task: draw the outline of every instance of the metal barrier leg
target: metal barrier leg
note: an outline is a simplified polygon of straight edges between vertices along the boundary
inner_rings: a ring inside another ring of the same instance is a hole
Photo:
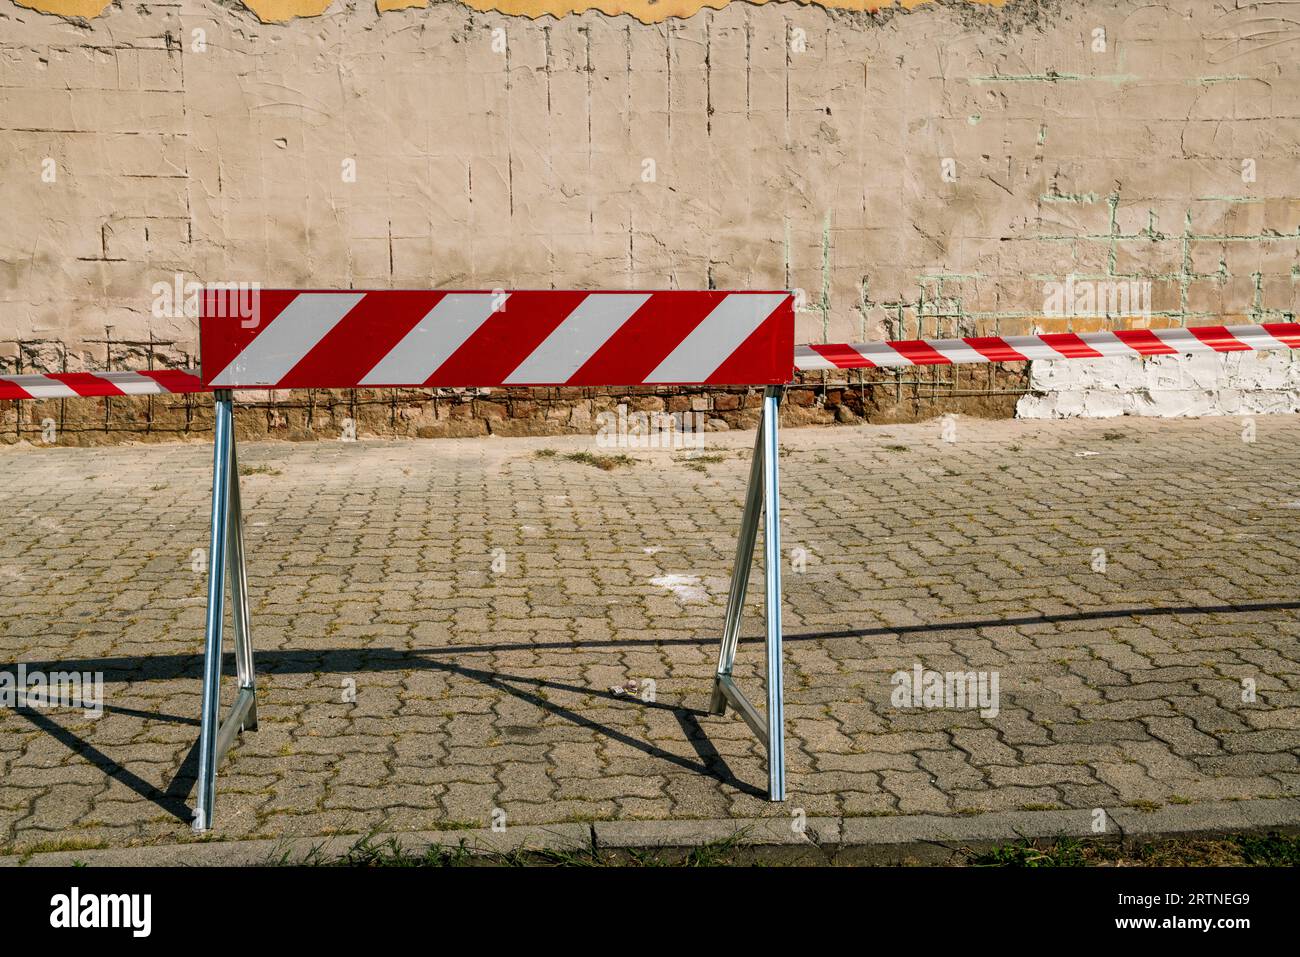
[[[784,714],[783,684],[780,527],[778,462],[779,454],[778,431],[780,390],[770,388],[765,392],[761,434],[764,448],[764,508],[766,655],[769,797],[773,801],[784,801],[785,795]]]
[[[710,709],[715,715],[725,714],[727,699],[722,690],[722,679],[731,677],[738,644],[740,621],[749,581],[763,497],[763,423],[761,419],[752,457],[745,504],[740,528],[724,623],[723,635]]]
[[[229,485],[233,445],[232,395],[229,390],[215,392],[214,452],[208,580],[201,715],[197,804],[192,825],[197,833],[212,828],[212,821],[218,753],[218,722],[226,566],[226,547],[230,537],[228,529],[229,509]]]
[[[193,826],[196,833],[212,829],[217,767],[240,730],[254,730],[257,726],[254,670],[244,554],[243,527],[233,420],[232,394],[228,389],[215,392],[215,414],[212,516],[199,751],[198,794]],[[227,582],[230,586],[238,685],[235,701],[226,718],[218,723],[223,646],[224,603]]]
[[[248,606],[242,511],[238,470],[238,456],[236,443],[232,430],[229,481],[230,497],[228,575],[231,586],[232,608],[235,636],[235,653],[239,693],[242,698],[246,692],[250,700],[242,717],[241,731],[251,731],[257,728],[255,680],[250,611]]]
[[[710,706],[712,713],[723,714],[730,704],[750,727],[768,752],[769,798],[774,801],[785,800],[784,719],[782,661],[780,538],[778,467],[778,417],[782,388],[773,386],[766,389],[751,468],[745,508],[739,534],[719,658]],[[763,717],[735,684],[732,674],[738,644],[741,613],[746,594],[758,529],[760,507],[764,518],[764,543],[766,635],[767,717]]]

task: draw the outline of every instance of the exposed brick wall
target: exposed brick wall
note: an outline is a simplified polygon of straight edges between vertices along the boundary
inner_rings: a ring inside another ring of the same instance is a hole
[[[1300,27],[1265,4],[1228,9],[1198,0],[1151,6],[1137,0],[1012,2],[999,9],[936,3],[904,15],[847,15],[785,3],[739,4],[652,26],[593,14],[535,21],[441,5],[381,15],[365,5],[269,27],[240,6],[112,6],[94,21],[73,23],[0,1],[0,193],[7,223],[0,233],[0,369],[96,368],[191,363],[197,346],[193,318],[153,314],[154,283],[184,279],[324,287],[759,287],[803,290],[797,335],[806,342],[849,339],[1290,317],[1300,288],[1300,57]],[[853,413],[905,418],[953,407],[1009,415],[1024,370],[920,370],[815,391],[809,407],[828,418],[843,400]],[[1093,319],[1044,316],[1044,284],[1070,274],[1094,281],[1150,281],[1151,315]],[[554,423],[544,396],[503,400],[519,422]],[[0,432],[12,436],[17,410],[3,410]],[[407,421],[434,419],[431,400]],[[293,397],[282,416],[291,422],[302,402]],[[1105,30],[1105,50],[1093,50],[1094,30]]]
[[[349,430],[358,437],[405,438],[590,434],[599,430],[602,415],[635,414],[689,416],[685,427],[713,432],[757,427],[761,389],[573,389],[460,390],[304,390],[291,393],[236,393],[236,426],[240,438],[306,441],[338,438]],[[0,443],[41,442],[43,429],[51,425],[60,445],[110,444],[125,440],[162,441],[210,436],[212,428],[212,402],[202,395],[0,402]],[[787,426],[875,421],[909,421],[931,414],[939,401],[921,386],[865,382],[846,385],[799,384],[786,390],[781,421]],[[977,415],[1006,417],[1023,387],[993,395],[965,396],[958,407]],[[1024,370],[1002,374],[1014,385],[1024,387]],[[946,393],[942,401],[951,407],[956,400]]]

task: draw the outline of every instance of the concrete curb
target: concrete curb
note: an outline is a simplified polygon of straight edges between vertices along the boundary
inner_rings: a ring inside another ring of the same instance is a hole
[[[667,861],[683,857],[694,848],[729,842],[733,859],[796,864],[941,864],[969,850],[981,850],[1021,840],[1071,838],[1125,841],[1276,831],[1300,835],[1300,797],[1164,807],[1150,812],[1127,808],[1107,810],[1106,830],[1095,833],[1093,810],[1061,810],[996,812],[966,817],[927,815],[807,819],[801,831],[785,816],[750,819],[644,821],[611,821],[511,827],[501,833],[485,829],[378,834],[372,844],[395,838],[409,852],[419,854],[429,848],[464,849],[473,854],[507,853],[526,850],[579,851],[601,850],[621,858],[645,851],[662,851]],[[279,862],[297,863],[309,858],[338,859],[359,843],[361,834],[330,837],[235,841],[195,841],[179,844],[0,856],[0,866],[256,866]]]
[[[106,866],[155,867],[186,866],[260,866],[275,863],[300,863],[309,859],[339,859],[362,841],[365,835],[353,834],[340,836],[228,841],[198,840],[180,844],[39,853],[26,857],[19,855],[0,856],[0,866]],[[372,845],[396,838],[405,850],[417,855],[430,848],[464,849],[474,854],[508,853],[523,850],[591,850],[591,825],[569,823],[537,826],[513,826],[500,833],[487,828],[425,832],[391,832],[372,835]]]
[[[627,858],[640,851],[670,850],[678,853],[663,855],[669,860],[683,857],[693,849],[712,844],[727,843],[738,860],[763,860],[812,864],[827,863],[827,849],[840,845],[841,818],[807,818],[797,830],[791,817],[778,817],[751,819],[649,821],[605,821],[592,824],[593,847],[597,850],[610,852],[613,856]]]

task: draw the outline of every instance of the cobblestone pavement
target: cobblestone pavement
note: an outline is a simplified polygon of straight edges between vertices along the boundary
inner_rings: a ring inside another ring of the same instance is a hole
[[[566,455],[599,451],[589,438],[243,445],[241,451],[262,726],[235,745],[220,774],[216,821],[222,838],[483,826],[500,807],[510,823],[820,815],[967,814],[995,810],[1121,808],[1292,796],[1300,789],[1300,604],[1293,565],[1300,554],[1300,417],[1260,417],[1251,443],[1240,420],[1041,422],[959,420],[951,444],[938,424],[788,430],[782,435],[790,799],[784,808],[764,801],[765,765],[752,735],[736,715],[709,716],[707,704],[752,433],[711,434],[708,455],[633,450],[635,463],[606,472]],[[0,847],[116,846],[186,840],[194,778],[202,630],[210,445],[194,444],[93,449],[10,448],[0,453],[0,666],[104,672],[104,711],[0,709]],[[890,676],[913,668],[998,674],[997,715],[971,708],[901,707]],[[762,701],[761,576],[755,577],[736,671],[741,686]],[[653,704],[609,690],[630,679],[654,679]]]

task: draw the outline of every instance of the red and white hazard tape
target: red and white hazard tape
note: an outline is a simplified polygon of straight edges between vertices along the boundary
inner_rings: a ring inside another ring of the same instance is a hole
[[[1208,326],[1164,329],[1111,331],[1076,334],[1067,333],[1024,336],[892,341],[860,344],[807,345],[796,347],[795,362],[799,371],[951,364],[1168,355],[1252,351],[1300,348],[1300,323],[1268,323],[1242,326]]]
[[[1300,348],[1300,323],[1267,323],[1232,327],[1216,326],[1028,336],[894,341],[859,344],[805,345],[794,348],[796,369],[806,371],[947,364],[1243,352]],[[0,375],[0,400],[188,393],[210,391],[224,383],[204,386],[197,372],[177,370]],[[534,348],[520,360],[512,353],[494,375],[484,374],[476,385],[526,385],[545,380],[575,382],[577,369],[587,367],[591,375],[600,366],[590,361],[601,352],[600,346],[560,343],[593,320],[588,314],[566,331],[567,320],[553,327],[545,342],[556,340],[554,349]],[[640,382],[657,382],[646,358],[632,359],[621,349],[603,360],[609,385],[639,369]],[[765,355],[743,361],[751,371],[770,375],[772,343],[764,336],[757,341]],[[691,374],[706,382],[735,363],[709,357]],[[297,388],[299,375],[309,371],[301,356],[291,366],[295,374],[279,373],[277,387]],[[341,370],[313,370],[313,379],[334,379]],[[432,363],[427,353],[413,353],[402,361]],[[628,303],[600,303],[600,308],[626,312]],[[746,303],[747,322],[767,323]],[[658,340],[650,354],[677,353]],[[393,378],[417,379],[424,370],[406,370]],[[344,361],[332,352],[321,360],[333,365]],[[289,360],[282,351],[271,355],[282,366]],[[679,344],[691,341],[692,335],[675,336]],[[716,310],[722,294],[716,296],[709,314]],[[359,387],[379,384],[360,380]],[[641,301],[653,294],[635,294]],[[615,324],[607,313],[604,324]],[[240,375],[241,385],[253,385]]]
[[[197,373],[183,370],[149,370],[145,371],[122,371],[44,374],[0,375],[0,399],[46,399],[80,397],[145,395],[152,394],[180,394],[206,391]]]

